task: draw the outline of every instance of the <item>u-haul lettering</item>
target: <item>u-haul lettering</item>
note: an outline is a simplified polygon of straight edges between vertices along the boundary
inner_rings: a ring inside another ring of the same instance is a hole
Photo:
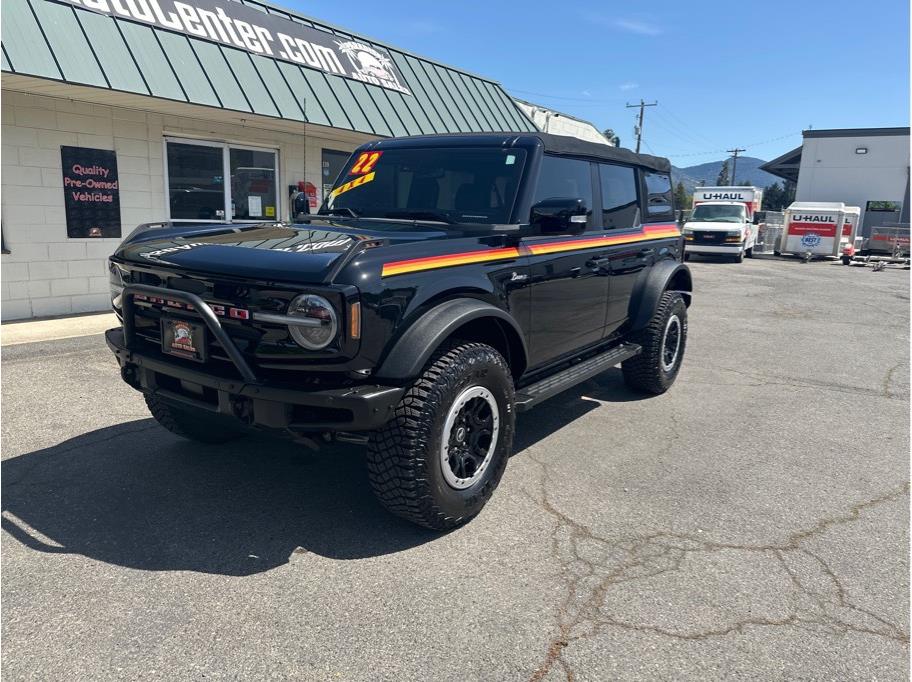
[[[788,235],[803,236],[809,234],[815,234],[822,238],[835,237],[837,229],[836,217],[832,215],[797,213],[792,215],[789,221],[788,230]]]
[[[701,201],[728,201],[747,202],[752,200],[752,198],[746,198],[742,192],[707,192],[706,193],[702,193],[698,200]]]

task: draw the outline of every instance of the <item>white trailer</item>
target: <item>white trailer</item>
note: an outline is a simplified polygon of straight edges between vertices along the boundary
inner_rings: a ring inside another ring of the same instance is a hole
[[[785,212],[785,227],[780,245],[779,252],[798,255],[808,258],[821,257],[840,257],[846,247],[852,247],[859,224],[860,211],[858,207],[847,206],[841,202],[793,202]]]
[[[761,210],[763,194],[762,188],[748,186],[727,186],[723,187],[697,187],[693,196],[693,210],[689,219],[684,225],[685,257],[694,253],[705,255],[721,255],[733,257],[740,262],[746,256],[751,257],[757,238],[758,229],[754,218],[756,213]]]

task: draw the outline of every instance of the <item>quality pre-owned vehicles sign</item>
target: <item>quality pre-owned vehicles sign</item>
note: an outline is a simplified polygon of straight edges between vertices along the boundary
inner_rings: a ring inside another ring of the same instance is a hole
[[[64,0],[75,6],[216,42],[257,54],[297,64],[408,94],[388,53],[358,40],[349,40],[275,14],[268,14],[235,2],[224,0],[193,0],[189,2],[174,0]]]

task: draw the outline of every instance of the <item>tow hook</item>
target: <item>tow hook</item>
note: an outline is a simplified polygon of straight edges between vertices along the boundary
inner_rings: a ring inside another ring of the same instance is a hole
[[[249,425],[253,423],[253,415],[252,402],[247,398],[239,396],[231,396],[229,400],[232,413],[234,416],[244,423]]]
[[[126,364],[121,367],[121,374],[123,381],[132,387],[137,389],[141,388],[136,366],[131,364]]]

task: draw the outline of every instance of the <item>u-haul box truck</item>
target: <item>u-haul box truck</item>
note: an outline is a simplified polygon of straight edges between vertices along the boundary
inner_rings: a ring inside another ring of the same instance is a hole
[[[847,207],[841,202],[794,202],[785,211],[785,227],[780,246],[780,252],[815,257],[840,257],[846,245],[853,245],[859,222],[860,209],[856,207]]]
[[[754,214],[761,209],[763,189],[750,186],[727,186],[723,187],[697,187],[693,196],[693,209],[690,219],[684,224],[685,248],[685,257],[690,254],[721,255],[733,257],[740,262],[746,256],[751,257],[757,237],[757,227],[754,223]]]

